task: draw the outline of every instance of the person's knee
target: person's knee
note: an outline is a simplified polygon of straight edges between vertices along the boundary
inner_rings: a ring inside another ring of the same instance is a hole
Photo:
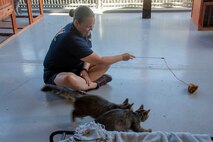
[[[78,81],[74,75],[72,74],[74,73],[70,73],[66,75],[64,79],[65,84],[68,84],[66,85],[71,86],[75,89],[79,89],[80,87]]]
[[[103,70],[107,71],[110,67],[110,65],[102,65],[99,67]]]
[[[106,69],[107,71],[110,67],[110,65],[106,65]]]

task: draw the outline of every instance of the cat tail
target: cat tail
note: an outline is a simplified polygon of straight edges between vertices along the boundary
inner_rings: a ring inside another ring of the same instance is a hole
[[[42,92],[44,92],[56,95],[61,97],[67,100],[71,100],[71,101],[75,102],[76,98],[80,97],[81,95],[80,93],[71,89],[67,87],[62,87],[54,85],[49,84],[45,84],[41,89]]]

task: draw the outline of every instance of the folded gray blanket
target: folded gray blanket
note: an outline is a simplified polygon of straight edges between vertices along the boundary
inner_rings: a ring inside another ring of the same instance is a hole
[[[137,132],[124,132],[110,131],[106,131],[103,126],[92,121],[92,122],[82,125],[79,126],[76,130],[74,135],[68,139],[60,141],[61,142],[67,142],[82,141],[93,142],[97,141],[106,142],[212,142],[211,139],[210,135],[206,134],[192,134],[188,132],[159,132],[161,131],[154,132],[148,133],[150,132],[135,133]]]
[[[192,134],[188,132],[164,132],[156,131],[158,132],[153,132],[149,133],[145,132],[144,133],[126,132],[112,132],[113,134],[113,142],[212,142],[210,136],[206,134]]]

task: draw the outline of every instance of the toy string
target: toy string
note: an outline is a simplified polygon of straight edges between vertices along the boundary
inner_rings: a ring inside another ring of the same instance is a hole
[[[167,68],[173,75],[177,80],[187,85],[189,84],[184,81],[178,78],[176,75],[169,66],[165,58],[163,57],[144,57],[138,56],[134,58],[144,58],[155,59],[159,59],[163,60],[166,65]]]

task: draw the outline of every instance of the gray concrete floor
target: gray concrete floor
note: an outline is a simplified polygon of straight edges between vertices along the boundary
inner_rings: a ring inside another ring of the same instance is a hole
[[[213,113],[212,109],[213,95],[212,96],[213,88],[213,66],[212,62],[213,58],[213,32],[209,31],[201,32],[197,31],[192,22],[189,11],[182,13],[153,13],[151,19],[142,19],[140,13],[122,14],[110,14],[96,15],[96,23],[92,38],[94,51],[102,55],[113,55],[125,52],[131,53],[138,57],[165,57],[169,65],[178,77],[184,81],[199,84],[199,89],[193,95],[187,94],[187,86],[176,79],[166,67],[165,63],[161,59],[139,58],[126,62],[121,62],[114,64],[108,72],[113,76],[113,81],[97,90],[90,93],[102,96],[111,101],[117,103],[121,102],[128,97],[130,101],[135,103],[134,109],[137,109],[142,103],[146,108],[151,110],[149,119],[141,125],[146,128],[151,128],[155,131],[203,133],[213,135]],[[63,129],[70,130],[70,112],[73,106],[62,99],[40,92],[40,89],[43,85],[42,77],[43,69],[42,63],[50,43],[57,31],[71,20],[67,15],[47,14],[42,20],[25,31],[0,48],[0,132],[0,141],[3,142],[47,142],[49,134],[53,131]]]

